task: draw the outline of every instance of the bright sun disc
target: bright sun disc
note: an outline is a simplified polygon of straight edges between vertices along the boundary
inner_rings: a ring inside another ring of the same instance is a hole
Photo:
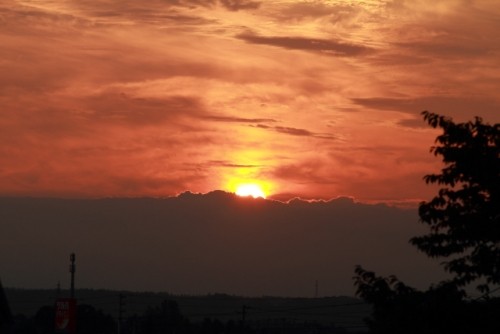
[[[252,196],[253,198],[257,198],[261,197],[262,198],[266,198],[266,196],[261,187],[255,184],[244,184],[238,186],[235,193],[239,196],[243,196],[247,197],[248,196]]]

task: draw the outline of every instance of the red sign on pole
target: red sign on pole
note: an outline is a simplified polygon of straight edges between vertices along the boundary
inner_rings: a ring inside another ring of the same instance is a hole
[[[65,298],[56,300],[55,321],[55,327],[56,333],[72,334],[76,334],[76,299],[70,298]]]

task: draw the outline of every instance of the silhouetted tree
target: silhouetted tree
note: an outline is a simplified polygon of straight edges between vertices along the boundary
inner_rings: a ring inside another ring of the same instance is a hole
[[[412,238],[410,242],[431,257],[452,257],[445,265],[445,269],[455,275],[454,281],[459,287],[481,278],[485,278],[487,283],[500,284],[500,124],[491,125],[483,123],[482,119],[477,117],[473,122],[455,123],[449,118],[425,111],[422,115],[431,127],[443,129],[443,134],[436,138],[437,145],[430,149],[437,156],[441,156],[445,165],[440,174],[430,174],[424,177],[425,182],[442,186],[437,195],[431,201],[422,203],[419,208],[419,215],[422,222],[430,226],[431,232],[426,235]],[[488,291],[488,285],[484,284],[478,287],[483,291]]]
[[[35,325],[33,319],[30,319],[24,315],[20,314],[18,314],[13,317],[13,324],[10,330],[5,331],[7,332],[1,332],[0,330],[0,333],[19,334],[27,334],[36,333],[37,329],[36,331]]]
[[[220,320],[216,319],[212,320],[213,319],[206,318],[203,322],[201,329],[201,334],[219,334],[223,332],[224,328],[224,326]]]
[[[101,310],[97,310],[91,305],[82,304],[77,306],[77,333],[82,334],[111,334],[117,332],[117,327],[115,322],[111,316],[103,313]]]
[[[36,333],[41,334],[50,334],[54,333],[55,327],[55,310],[54,306],[42,306],[37,312],[34,318],[34,321],[36,329]]]
[[[414,333],[436,334],[451,333],[474,333],[476,329],[485,330],[491,326],[487,323],[477,324],[473,315],[469,312],[468,305],[462,302],[464,294],[455,285],[448,282],[440,284],[425,291],[419,291],[406,285],[394,276],[386,278],[376,276],[374,272],[367,271],[358,266],[356,270],[355,284],[358,288],[358,295],[373,306],[372,317],[365,320],[372,333],[396,334],[403,333],[407,334]],[[480,333],[490,333],[484,331]]]
[[[141,320],[142,322],[140,332],[145,334],[168,333],[180,332],[183,326],[188,327],[188,322],[182,315],[179,310],[178,303],[170,300],[164,300],[159,307],[149,308],[145,313]]]
[[[12,324],[13,321],[12,316],[3,288],[1,281],[0,282],[0,333],[7,332]]]
[[[419,291],[405,285],[394,276],[380,277],[358,266],[354,277],[358,295],[373,305],[372,319],[367,319],[367,323],[373,333],[500,333],[500,298],[486,301],[465,301],[462,287],[482,277],[487,283],[479,286],[481,291],[488,291],[488,284],[500,284],[500,124],[491,125],[483,123],[481,117],[467,123],[455,123],[449,118],[425,111],[423,116],[430,126],[444,130],[436,139],[437,145],[430,149],[437,156],[442,156],[445,166],[439,174],[431,174],[424,177],[425,182],[442,186],[432,201],[420,203],[419,214],[421,222],[430,226],[430,234],[412,238],[410,242],[431,257],[443,257],[452,259],[444,263],[446,270],[454,275],[452,280],[441,283],[425,291]]]

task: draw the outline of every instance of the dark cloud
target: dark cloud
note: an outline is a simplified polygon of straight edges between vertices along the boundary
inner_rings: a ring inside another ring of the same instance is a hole
[[[263,165],[249,164],[240,164],[225,160],[211,160],[201,163],[185,163],[184,165],[186,166],[185,170],[200,171],[206,171],[212,168],[229,168],[244,169],[248,169],[261,168]]]
[[[0,261],[2,265],[2,282],[7,286],[48,288],[67,275],[66,269],[67,257],[70,252],[76,252],[79,270],[78,287],[163,291],[194,294],[220,292],[255,296],[270,295],[309,296],[315,281],[320,280],[322,295],[354,295],[352,279],[354,266],[358,263],[383,275],[395,273],[404,281],[421,288],[442,278],[442,271],[437,264],[418,252],[408,243],[408,239],[423,232],[424,228],[418,221],[416,210],[405,210],[379,205],[359,204],[346,197],[330,201],[308,201],[295,200],[285,203],[269,200],[244,198],[218,191],[205,195],[185,193],[174,198],[158,199],[111,199],[93,200],[0,198],[0,211],[2,215],[2,232],[0,236]],[[23,263],[23,270],[19,270],[19,263]]]
[[[374,50],[369,47],[333,40],[298,37],[293,37],[261,36],[246,33],[235,36],[249,43],[268,45],[289,49],[319,52],[336,56],[357,56],[369,53]]]
[[[242,0],[219,0],[220,3],[226,8],[233,11],[249,9],[255,9],[259,8],[261,3],[260,1]]]
[[[207,116],[203,116],[203,118],[207,120],[220,122],[239,123],[270,123],[275,122],[277,121],[273,119],[263,118],[245,118],[229,116],[220,116],[211,115]]]
[[[486,120],[495,122],[500,120],[500,101],[496,101],[491,99],[485,99],[477,97],[456,97],[428,96],[427,97],[409,98],[355,98],[351,100],[361,106],[373,109],[381,110],[394,111],[412,114],[416,117],[420,117],[420,112],[427,110],[441,114],[448,115],[452,115],[461,120],[466,119],[470,119],[477,115],[483,115]],[[410,124],[406,122],[406,125]]]
[[[192,16],[180,14],[174,14],[176,15],[168,14],[163,15],[154,15],[153,17],[157,23],[164,23],[170,21],[173,23],[177,24],[190,25],[194,25],[198,26],[208,24],[212,24],[217,22],[216,20],[208,19],[198,16]]]
[[[277,126],[271,126],[263,124],[259,124],[255,126],[255,127],[263,129],[269,129],[279,133],[295,136],[313,137],[316,138],[332,140],[337,139],[335,136],[328,134],[315,133],[305,129],[289,127]]]
[[[295,128],[287,127],[277,126],[273,128],[278,132],[292,135],[297,136],[314,136],[314,134],[313,133],[309,131],[304,129]]]
[[[268,200],[274,200],[286,203],[295,198],[299,198],[300,197],[298,194],[290,192],[278,192],[280,193],[275,193],[267,197]]]

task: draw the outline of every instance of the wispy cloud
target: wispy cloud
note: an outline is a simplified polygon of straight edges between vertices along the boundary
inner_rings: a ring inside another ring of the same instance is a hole
[[[261,1],[246,0],[219,0],[222,5],[227,8],[227,9],[236,11],[239,10],[252,9],[256,9],[260,7],[261,3]]]
[[[299,128],[288,127],[278,126],[272,126],[261,124],[254,126],[262,129],[269,129],[279,133],[295,136],[304,137],[311,137],[330,140],[334,140],[338,138],[330,134],[315,133],[305,129]]]
[[[210,115],[202,117],[207,120],[219,122],[238,123],[272,123],[277,121],[273,119],[259,118],[246,118],[230,116],[221,116]]]
[[[297,37],[262,36],[247,33],[238,35],[236,37],[252,44],[260,44],[273,46],[290,49],[319,52],[334,56],[357,56],[369,53],[369,52],[374,51],[369,47],[343,42],[342,41],[313,38]]]
[[[425,197],[432,192],[422,184],[422,176],[439,164],[427,155],[436,133],[426,129],[419,112],[428,110],[465,120],[477,115],[491,122],[500,122],[498,90],[500,74],[498,64],[500,2],[490,1],[349,1],[154,0],[143,2],[134,0],[22,1],[0,0],[0,183],[5,193],[98,196],[116,195],[139,196],[174,194],[187,189],[202,192],[225,187],[238,168],[247,168],[257,178],[268,178],[278,192],[318,198],[346,195],[372,200],[378,197],[392,200]],[[309,166],[317,167],[314,173],[307,173]],[[399,147],[386,150],[397,141]],[[304,173],[292,174],[294,168]]]
[[[412,114],[420,118],[420,112],[427,110],[441,114],[452,115],[461,119],[470,119],[479,114],[485,115],[489,118],[493,117],[498,114],[498,110],[500,110],[500,102],[492,99],[475,96],[468,97],[464,96],[455,96],[451,97],[439,96],[423,96],[414,98],[389,98],[385,97],[367,98],[353,98],[352,101],[361,106],[378,110],[395,111]]]

